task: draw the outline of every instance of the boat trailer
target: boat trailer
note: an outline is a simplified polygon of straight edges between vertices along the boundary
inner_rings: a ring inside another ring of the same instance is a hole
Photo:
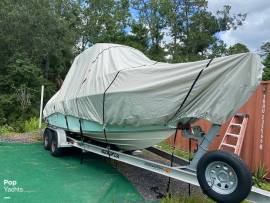
[[[170,166],[162,164],[133,155],[123,151],[100,145],[91,142],[89,143],[84,141],[84,139],[79,139],[63,129],[53,126],[49,126],[43,131],[44,147],[45,149],[50,150],[53,156],[60,156],[64,148],[74,147],[80,149],[84,152],[90,152],[112,159],[119,161],[156,173],[196,186],[200,186],[204,192],[211,198],[217,200],[223,198],[222,202],[241,202],[236,199],[246,198],[252,202],[263,203],[270,203],[270,192],[254,187],[249,186],[248,178],[244,177],[245,173],[239,175],[237,170],[234,167],[235,162],[241,162],[239,168],[243,167],[241,164],[243,161],[235,155],[232,157],[230,153],[221,151],[207,152],[209,146],[219,131],[220,125],[213,124],[207,135],[204,135],[200,127],[196,126],[191,129],[182,129],[183,135],[188,138],[198,139],[198,149],[190,163],[185,166]],[[227,162],[228,155],[233,161],[231,162]],[[238,188],[239,185],[241,194],[235,192]],[[241,175],[243,176],[241,180]]]

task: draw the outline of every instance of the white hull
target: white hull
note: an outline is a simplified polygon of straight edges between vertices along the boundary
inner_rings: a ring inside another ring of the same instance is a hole
[[[174,133],[176,129],[162,126],[130,127],[124,126],[112,127],[108,126],[106,129],[106,133],[107,141],[106,141],[102,125],[93,122],[88,120],[81,119],[81,124],[83,135],[97,141],[105,143],[109,143],[115,145],[121,149],[127,150],[131,150],[142,149],[155,145],[166,139]],[[54,114],[47,118],[48,124],[68,131],[76,133],[80,133],[80,123],[78,118],[70,116],[66,116],[66,117],[62,114]]]
[[[111,144],[115,145],[121,149],[128,150],[144,149],[157,144],[161,142],[166,139],[174,133],[176,131],[173,129],[167,129],[169,130],[155,131],[133,132],[122,132],[116,133],[118,132],[112,133],[108,132],[106,133],[107,137],[107,142]],[[99,132],[101,133],[89,134],[87,133],[84,135],[94,140],[101,142],[106,143],[106,140],[104,135],[103,132]]]

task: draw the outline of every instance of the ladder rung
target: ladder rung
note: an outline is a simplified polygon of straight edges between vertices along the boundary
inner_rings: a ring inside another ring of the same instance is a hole
[[[248,116],[247,114],[243,113],[238,113],[234,115],[238,117],[243,117],[244,118]]]
[[[238,138],[240,136],[238,134],[230,133],[226,133],[226,135],[227,135]]]
[[[244,136],[247,125],[248,119],[248,115],[246,114],[237,114],[232,117],[230,123],[227,128],[226,133],[225,133],[220,145],[219,144],[219,149],[225,150],[229,151],[229,150],[233,149],[234,153],[238,155],[240,154],[242,146]],[[235,141],[236,139],[236,144],[235,142],[231,142],[233,137]],[[240,130],[238,132],[234,131],[234,129]],[[238,117],[241,119],[236,119],[236,117]]]
[[[235,123],[231,123],[230,126],[234,126],[241,127],[243,125],[241,124]]]
[[[225,143],[222,143],[222,146],[228,146],[226,147],[236,148],[236,146],[234,145],[229,144]]]

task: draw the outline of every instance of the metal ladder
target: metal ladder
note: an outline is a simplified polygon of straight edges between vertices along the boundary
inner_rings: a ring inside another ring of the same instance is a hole
[[[238,113],[234,116],[233,116],[228,127],[220,145],[219,148],[221,150],[229,151],[234,153],[238,155],[239,156],[240,154],[244,138],[248,120],[248,114],[244,114]]]

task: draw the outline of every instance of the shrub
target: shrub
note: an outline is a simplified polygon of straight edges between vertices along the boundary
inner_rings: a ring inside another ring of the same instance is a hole
[[[7,125],[0,126],[0,135],[7,134],[15,131],[14,130],[11,126],[10,126],[6,124]]]
[[[24,132],[31,132],[37,130],[38,130],[39,126],[39,119],[37,117],[33,117],[29,119],[30,120],[25,121],[24,126]]]
[[[214,203],[214,201],[210,200],[210,199],[203,196],[198,196],[182,197],[172,197],[166,196],[165,198],[161,199],[160,203],[199,203],[197,202],[204,203]]]
[[[255,172],[253,178],[254,183],[258,186],[261,187],[261,183],[265,182],[264,181],[264,179],[267,174],[267,172],[264,165],[262,164],[260,164],[260,165]]]

